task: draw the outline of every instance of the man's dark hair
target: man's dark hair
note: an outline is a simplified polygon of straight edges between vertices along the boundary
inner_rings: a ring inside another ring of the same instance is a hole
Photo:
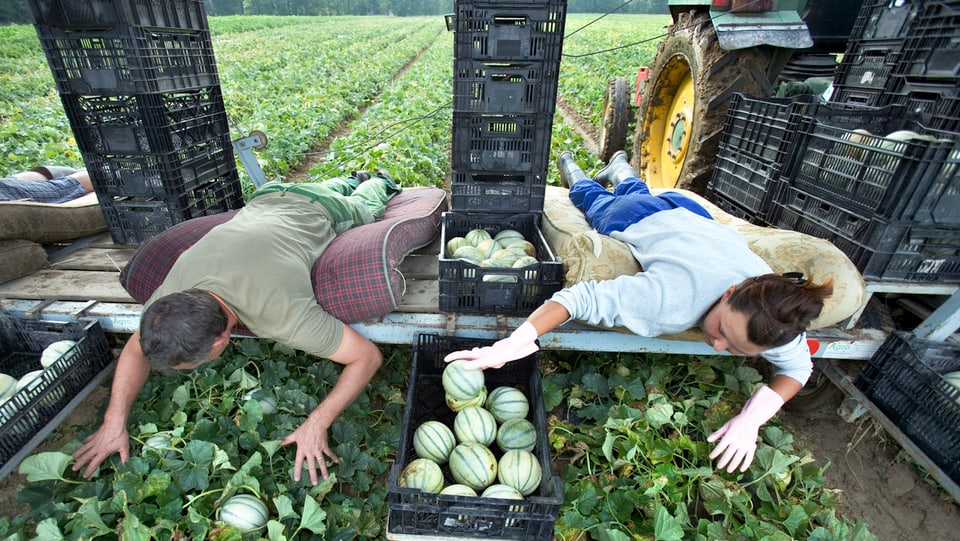
[[[193,363],[204,360],[210,353],[214,340],[227,329],[227,316],[216,298],[208,292],[196,288],[164,296],[152,303],[142,314],[140,325],[140,347],[152,369],[167,374],[174,372],[172,367],[184,363]]]

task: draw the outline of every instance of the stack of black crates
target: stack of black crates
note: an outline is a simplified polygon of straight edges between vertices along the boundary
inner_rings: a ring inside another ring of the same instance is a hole
[[[229,133],[229,128],[203,0],[29,0],[37,33],[113,239],[117,244],[138,244],[187,219],[237,209],[243,205],[242,193]]]
[[[441,311],[522,314],[529,313],[562,286],[562,265],[549,248],[539,228],[544,202],[567,0],[520,0],[498,1],[457,1],[452,21],[455,37],[451,199],[451,212],[444,213],[441,233],[444,249],[448,240],[479,228],[494,234],[503,229],[515,229],[536,246],[539,264],[519,269],[484,268],[441,252],[439,266],[440,307]]]
[[[829,240],[842,250],[867,278],[890,281],[960,283],[960,45],[960,2],[865,0],[838,71],[831,102],[814,99],[783,100],[737,95],[730,106],[714,174],[706,196],[730,213],[754,223],[794,230]]]

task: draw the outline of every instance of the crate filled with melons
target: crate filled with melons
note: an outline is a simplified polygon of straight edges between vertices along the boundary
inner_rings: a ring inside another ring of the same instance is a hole
[[[490,345],[494,341],[419,334],[416,343],[399,450],[389,478],[389,509],[387,538],[395,540],[442,537],[464,539],[553,539],[554,526],[563,498],[559,477],[554,474],[550,453],[538,353],[507,364],[498,369],[466,370],[462,361],[444,362],[447,353]]]
[[[99,322],[93,319],[81,319],[73,321],[52,321],[20,318],[6,313],[0,313],[0,478],[16,466],[18,461],[38,443],[38,436],[51,424],[62,418],[74,398],[112,363],[113,359],[105,334]]]
[[[439,290],[439,307],[441,311],[525,315],[530,313],[563,286],[563,268],[561,260],[555,256],[542,234],[536,214],[499,215],[466,214],[446,211],[442,216],[441,236],[442,244],[438,270]]]

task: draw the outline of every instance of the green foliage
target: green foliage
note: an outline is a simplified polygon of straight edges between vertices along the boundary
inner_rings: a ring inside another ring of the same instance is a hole
[[[340,461],[318,487],[292,481],[294,450],[279,445],[329,391],[341,371],[337,365],[262,340],[239,340],[217,362],[175,377],[150,377],[131,414],[132,453],[125,465],[111,457],[92,480],[80,479],[68,466],[79,439],[56,453],[37,454],[22,463],[30,482],[18,490],[18,501],[30,507],[29,513],[0,519],[0,539],[116,539],[120,530],[127,539],[241,539],[240,533],[215,521],[217,505],[235,492],[253,493],[268,503],[272,518],[261,535],[267,539],[384,539],[388,472],[397,453],[411,353],[410,347],[382,347],[386,363],[361,396],[334,422],[329,435]],[[705,539],[762,539],[873,540],[865,525],[849,522],[837,513],[836,494],[824,485],[822,471],[776,422],[762,430],[763,442],[748,473],[735,475],[713,470],[705,437],[735,414],[759,381],[759,374],[727,357],[702,358],[545,352],[544,400],[550,419],[550,441],[566,495],[557,522],[558,540]],[[283,177],[298,163],[319,153],[312,175],[320,178],[354,169],[384,167],[407,185],[441,186],[449,173],[453,37],[438,18],[344,17],[236,17],[213,17],[214,44],[234,139],[259,128],[268,134],[269,146],[256,153],[270,177]],[[77,164],[81,161],[33,28],[23,25],[0,27],[0,171],[27,168],[39,162]],[[657,40],[629,45],[659,35],[669,18],[640,16],[607,18],[570,14],[559,85],[560,97],[587,118],[597,120],[607,78],[615,74],[633,79],[636,67],[650,63]],[[575,127],[558,113],[553,124],[549,183],[559,184],[552,164],[560,150],[572,150],[585,171],[601,166]],[[169,436],[172,448],[141,453],[141,443],[158,434]],[[277,412],[266,413],[258,400],[275,398]],[[586,54],[626,46],[611,53]],[[80,440],[96,427],[84,427]]]

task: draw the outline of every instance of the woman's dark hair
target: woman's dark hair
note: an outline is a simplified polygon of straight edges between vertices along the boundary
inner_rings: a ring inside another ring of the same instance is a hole
[[[801,333],[821,312],[825,299],[833,293],[833,281],[829,280],[819,285],[803,279],[799,273],[789,273],[784,275],[776,274],[768,274],[749,278],[738,285],[728,301],[732,309],[748,315],[747,338],[754,344],[761,347],[777,347],[788,343]]]
[[[227,329],[227,316],[216,298],[208,292],[197,289],[192,289],[167,295],[156,300],[142,314],[140,325],[140,347],[151,368],[159,372],[168,374],[173,371],[172,367],[182,363],[193,363],[204,360],[210,353],[214,340]]]

